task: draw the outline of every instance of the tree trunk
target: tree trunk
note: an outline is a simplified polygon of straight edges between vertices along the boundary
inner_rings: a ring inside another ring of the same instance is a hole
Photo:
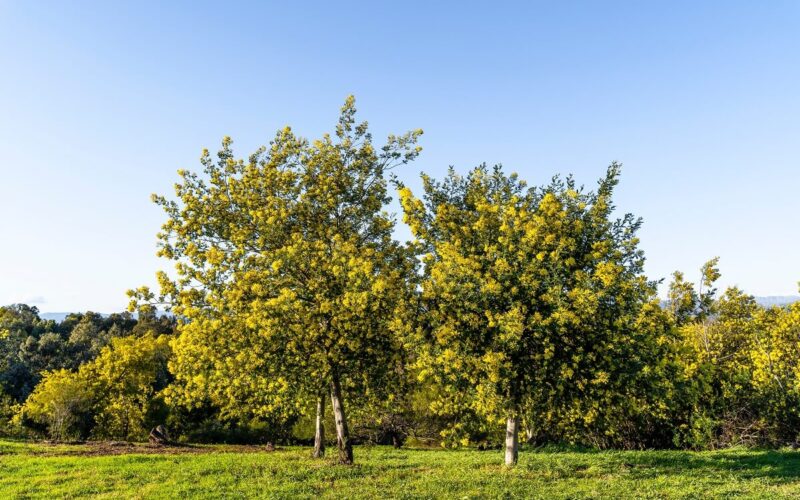
[[[512,466],[516,464],[518,460],[518,450],[519,444],[518,440],[519,428],[519,418],[516,416],[511,416],[507,418],[506,440],[505,445],[505,464],[508,466]]]
[[[353,463],[353,451],[346,419],[345,411],[342,398],[341,389],[341,385],[338,376],[334,374],[331,384],[331,397],[337,435],[339,463],[349,465]]]
[[[320,458],[324,456],[325,452],[325,432],[324,425],[325,403],[325,399],[324,392],[318,396],[316,412],[316,430],[315,435],[314,448],[312,456],[315,458]]]

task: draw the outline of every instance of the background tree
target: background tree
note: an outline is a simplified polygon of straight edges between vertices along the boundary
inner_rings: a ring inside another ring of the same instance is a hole
[[[172,368],[179,382],[177,389],[184,401],[211,401],[228,411],[258,416],[291,415],[302,411],[308,400],[316,401],[324,391],[330,396],[335,419],[340,462],[351,463],[353,458],[345,408],[345,393],[376,391],[397,364],[401,344],[392,325],[395,310],[408,292],[407,277],[414,274],[415,262],[407,249],[391,238],[395,222],[383,209],[389,201],[385,175],[393,166],[413,160],[421,149],[415,145],[421,130],[390,138],[377,150],[365,123],[356,123],[354,98],[345,102],[335,134],[309,143],[285,127],[266,148],[258,149],[247,161],[235,159],[227,138],[215,162],[207,152],[202,155],[203,175],[181,171],[182,182],[176,186],[177,201],[155,196],[169,217],[159,236],[160,255],[176,261],[176,279],[160,273],[161,297],[182,320]],[[131,294],[139,301],[154,300],[154,294],[145,288]]]
[[[798,343],[791,338],[797,333],[793,327],[797,306],[764,308],[758,305],[754,297],[735,287],[728,288],[720,297],[717,293],[716,282],[719,278],[718,257],[701,266],[701,280],[695,292],[695,284],[684,281],[681,273],[676,273],[670,288],[670,301],[667,305],[675,323],[679,341],[678,371],[672,379],[677,388],[672,398],[664,400],[673,415],[674,445],[699,449],[715,448],[733,445],[783,445],[796,442],[800,421],[798,393],[793,388],[794,375],[792,358]]]
[[[140,335],[151,330],[161,333],[171,333],[174,327],[174,319],[165,316],[145,315],[135,320],[129,313],[112,314],[105,316],[92,312],[68,314],[62,322],[40,319],[37,308],[19,304],[0,308],[0,338],[0,383],[5,393],[18,402],[23,402],[37,385],[43,372],[63,369],[74,370],[97,357],[101,349],[117,336]]]
[[[167,370],[167,363],[171,353],[167,336],[150,334],[116,338],[100,352],[98,357],[82,365],[75,371],[60,369],[44,373],[42,380],[21,408],[20,421],[33,429],[46,432],[51,438],[61,440],[72,438],[84,439],[88,437],[138,440],[145,439],[150,428],[165,420],[167,411],[161,392],[171,380]]]
[[[144,335],[116,338],[91,362],[80,367],[80,375],[91,381],[96,397],[96,436],[126,439],[144,439],[153,427],[166,421],[167,410],[162,392],[172,380],[166,366],[171,354],[168,336],[149,333]]]
[[[46,432],[49,437],[56,440],[87,439],[94,424],[94,407],[96,395],[88,379],[66,369],[60,369],[45,373],[41,381],[24,404],[18,417],[25,425]]]
[[[57,330],[56,322],[39,319],[38,308],[20,304],[10,306],[0,307],[0,381],[5,393],[18,402],[23,402],[41,380],[41,371],[62,367],[65,362],[65,340]]]
[[[760,396],[760,407],[763,419],[767,424],[768,434],[761,444],[782,445],[789,444],[796,445],[800,439],[800,301],[786,307],[774,307],[760,310],[756,315],[750,354],[753,368],[753,386]]]

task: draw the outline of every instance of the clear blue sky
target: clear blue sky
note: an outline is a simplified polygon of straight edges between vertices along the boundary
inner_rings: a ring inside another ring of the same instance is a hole
[[[440,176],[450,164],[463,171],[481,162],[501,163],[535,184],[547,181],[553,173],[571,173],[590,186],[613,159],[625,165],[617,200],[620,210],[631,211],[646,219],[641,235],[650,277],[661,278],[680,268],[694,278],[702,261],[719,254],[724,285],[737,284],[757,295],[794,294],[800,277],[800,196],[800,1],[650,2],[386,2],[254,3],[98,2],[36,2],[0,0],[0,304],[26,301],[45,311],[95,310],[108,312],[125,307],[124,289],[153,282],[154,271],[170,264],[155,259],[155,235],[164,217],[148,200],[151,192],[171,193],[178,168],[197,168],[201,147],[215,149],[223,135],[233,136],[237,151],[244,157],[286,123],[308,137],[331,129],[345,95],[356,94],[362,118],[369,119],[376,136],[423,127],[423,156],[399,175],[414,187],[420,170]]]

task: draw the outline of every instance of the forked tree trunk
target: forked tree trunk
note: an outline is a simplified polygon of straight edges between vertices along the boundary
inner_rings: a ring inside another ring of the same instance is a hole
[[[325,433],[324,424],[325,402],[325,396],[322,392],[318,397],[317,401],[316,416],[316,426],[314,448],[312,456],[315,458],[320,458],[324,456],[325,452]]]
[[[338,454],[339,463],[349,465],[353,463],[353,451],[346,419],[345,411],[342,398],[341,389],[341,385],[338,376],[333,375],[331,385],[331,398],[337,434]]]
[[[518,439],[519,431],[519,418],[515,415],[507,418],[507,424],[505,446],[505,464],[508,466],[512,466],[516,464],[518,460],[518,455],[519,443]]]

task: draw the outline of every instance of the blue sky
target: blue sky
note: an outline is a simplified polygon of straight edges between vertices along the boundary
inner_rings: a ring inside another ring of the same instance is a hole
[[[704,260],[719,254],[724,285],[736,284],[757,295],[794,294],[800,277],[798,208],[800,201],[800,2],[386,2],[254,3],[102,2],[32,2],[0,0],[0,281],[0,304],[25,301],[45,311],[97,310],[107,312],[125,307],[125,289],[153,282],[154,271],[171,264],[155,259],[155,235],[164,217],[149,200],[150,192],[171,193],[178,168],[196,169],[201,148],[215,149],[223,135],[233,136],[237,152],[244,157],[285,124],[311,138],[331,129],[345,95],[356,94],[361,116],[371,122],[376,137],[413,128],[425,129],[421,159],[398,174],[414,188],[420,170],[440,176],[450,164],[462,172],[481,162],[499,163],[537,185],[557,173],[570,173],[591,186],[613,159],[625,165],[616,203],[621,211],[632,211],[646,220],[641,235],[649,276],[660,279],[681,268],[693,279]]]

